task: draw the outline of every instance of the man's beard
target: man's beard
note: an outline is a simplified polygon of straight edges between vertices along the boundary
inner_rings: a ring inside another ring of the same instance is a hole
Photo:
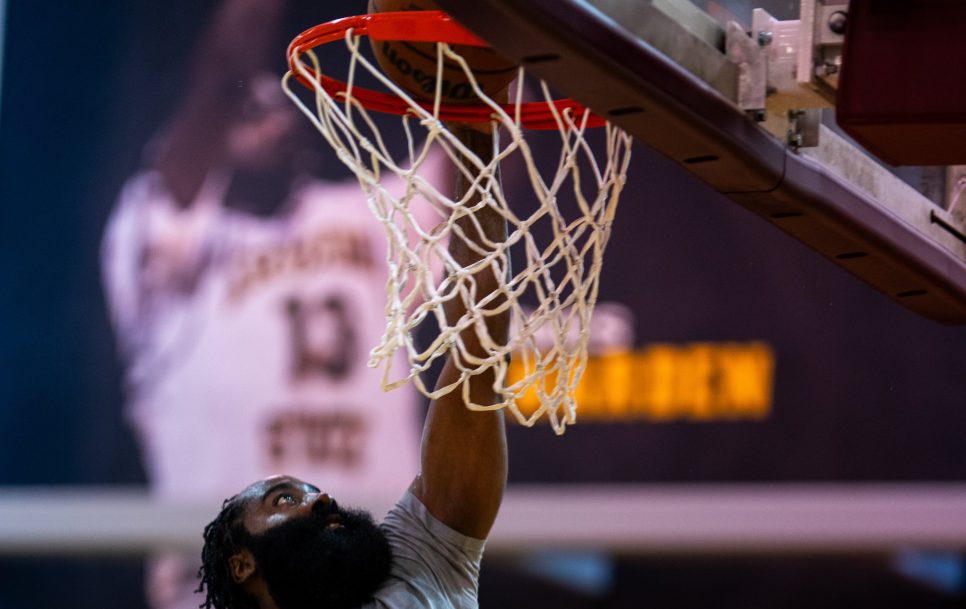
[[[310,517],[295,518],[249,539],[249,545],[269,592],[280,609],[345,609],[358,606],[368,600],[388,577],[391,559],[389,544],[382,530],[377,527],[370,514],[360,510],[341,509],[332,501],[327,505],[317,502]],[[328,528],[326,519],[336,514],[341,518],[341,527]]]

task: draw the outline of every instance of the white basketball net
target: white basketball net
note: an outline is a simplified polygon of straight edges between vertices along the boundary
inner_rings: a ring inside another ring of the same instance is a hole
[[[360,38],[347,31],[346,41],[351,57],[347,91],[334,98],[317,84],[313,108],[292,90],[291,71],[283,80],[283,88],[359,180],[371,211],[382,225],[388,240],[387,326],[381,343],[372,350],[369,365],[384,367],[382,387],[387,391],[410,381],[427,397],[435,399],[462,385],[466,406],[475,410],[507,408],[522,424],[530,426],[544,414],[558,435],[576,418],[575,390],[586,363],[588,337],[603,254],[630,159],[631,137],[611,124],[604,126],[606,143],[599,163],[585,138],[586,118],[577,123],[569,113],[554,113],[559,133],[560,154],[553,176],[540,175],[518,117],[509,114],[481,91],[464,60],[443,43],[438,44],[437,84],[442,82],[442,58],[461,64],[477,96],[493,109],[493,120],[502,128],[503,136],[495,139],[493,161],[485,162],[467,148],[435,115],[439,108],[439,85],[433,112],[425,110],[360,53]],[[365,69],[411,106],[411,114],[398,120],[409,147],[404,163],[392,158],[371,113],[352,97],[353,82],[359,69]],[[447,251],[448,239],[465,238],[453,221],[468,213],[466,205],[487,205],[505,217],[509,233],[505,243],[473,243],[469,246],[486,255],[470,268],[462,268]],[[454,201],[449,184],[441,189],[419,174],[435,145],[444,151],[432,158],[443,158],[472,182],[466,195]],[[535,194],[536,208],[525,210],[513,201],[524,197],[503,191],[496,170],[514,162],[525,165],[528,179],[515,180],[515,189],[527,182]],[[458,382],[433,390],[422,379],[436,359],[453,353],[462,375]],[[495,372],[494,388],[501,401],[497,404],[472,404],[465,379],[491,369]],[[473,273],[486,266],[508,279],[499,294],[473,301]],[[501,345],[488,338],[484,319],[509,307],[512,319],[509,344]],[[415,329],[429,316],[439,325],[439,336],[423,350],[414,343]],[[466,352],[459,333],[474,326],[488,355],[480,359]],[[314,53],[306,52],[298,69],[304,79],[316,84],[320,66]],[[446,323],[442,304],[450,298],[462,299],[468,311],[454,323]],[[568,188],[576,201],[574,217],[565,217],[556,201]],[[536,411],[522,412],[517,401],[528,392],[535,392],[540,406]],[[431,226],[417,219],[416,206],[428,204],[436,212]],[[399,349],[407,355],[409,370],[394,375],[392,363]],[[405,185],[392,191],[384,185],[392,175]],[[549,237],[538,243],[533,233],[538,225]],[[551,100],[547,85],[540,83],[544,97]],[[516,94],[515,108],[522,103],[521,87]],[[510,271],[510,249],[514,249],[514,271]]]

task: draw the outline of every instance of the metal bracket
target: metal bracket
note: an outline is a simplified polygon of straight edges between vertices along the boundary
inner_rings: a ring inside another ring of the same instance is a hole
[[[797,79],[799,83],[809,86],[834,102],[834,94],[838,87],[838,75],[841,67],[844,38],[848,15],[848,0],[801,0],[800,9],[801,30],[798,51]]]
[[[819,145],[821,118],[821,109],[817,108],[789,110],[787,115],[789,128],[786,137],[786,143],[792,148],[796,150],[803,147],[814,147]]]
[[[766,56],[758,40],[750,37],[741,25],[732,21],[727,23],[725,34],[726,52],[727,57],[737,68],[737,97],[735,101],[742,110],[753,112],[762,112],[761,117],[763,121],[766,104],[767,82],[767,65]]]
[[[783,111],[801,108],[830,107],[834,104],[834,90],[827,87],[819,87],[813,82],[815,71],[810,63],[814,55],[813,46],[812,24],[801,20],[778,20],[762,9],[753,9],[752,36],[762,43],[766,58],[768,106]]]
[[[820,113],[816,109],[834,107],[847,13],[847,0],[802,0],[799,20],[778,20],[762,9],[754,9],[750,37],[737,23],[729,23],[726,30],[726,50],[728,59],[738,67],[737,106],[752,113],[773,135],[785,141],[794,149],[818,145]]]

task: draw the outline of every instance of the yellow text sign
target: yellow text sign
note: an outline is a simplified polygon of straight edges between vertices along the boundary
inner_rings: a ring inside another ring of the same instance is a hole
[[[767,418],[772,408],[773,376],[775,364],[773,352],[767,344],[760,342],[744,343],[694,343],[683,345],[657,344],[633,351],[626,351],[590,356],[575,393],[578,421],[615,422],[638,420],[666,421],[683,420],[707,422]],[[519,399],[517,405],[524,414],[532,414],[537,408],[536,393],[530,390]],[[509,381],[514,382],[522,377],[523,366],[514,361],[510,366]]]

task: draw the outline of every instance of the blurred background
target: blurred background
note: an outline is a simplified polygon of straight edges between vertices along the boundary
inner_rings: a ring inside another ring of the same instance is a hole
[[[365,11],[365,4],[294,1],[88,2],[7,0],[0,11],[2,66],[0,117],[0,510],[22,517],[25,506],[51,504],[29,526],[63,530],[117,518],[114,507],[131,508],[134,542],[89,542],[87,547],[19,538],[7,526],[0,541],[0,608],[188,608],[201,601],[191,595],[196,554],[177,525],[164,544],[165,518],[214,515],[219,501],[251,479],[284,469],[383,508],[412,476],[423,401],[408,389],[382,397],[364,362],[382,327],[383,252],[355,183],[276,87],[291,36],[316,23]],[[713,192],[643,145],[636,145],[629,180],[605,258],[597,323],[606,330],[588,369],[579,423],[557,438],[547,426],[509,428],[511,462],[506,525],[495,530],[481,581],[481,606],[511,608],[553,603],[563,607],[844,607],[869,602],[881,607],[954,607],[966,601],[966,514],[948,508],[966,505],[966,331],[915,316]],[[761,2],[778,18],[793,18],[798,2]],[[614,385],[612,370],[631,361],[641,373]],[[718,2],[739,19],[751,20],[749,2]]]

